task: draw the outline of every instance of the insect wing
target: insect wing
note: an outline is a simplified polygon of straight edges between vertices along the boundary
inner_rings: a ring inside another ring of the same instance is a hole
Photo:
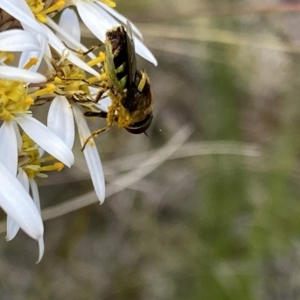
[[[131,86],[134,80],[135,74],[137,70],[136,63],[136,58],[135,47],[133,37],[133,33],[131,25],[129,21],[127,21],[126,31],[127,53],[128,76],[128,82],[129,86]]]

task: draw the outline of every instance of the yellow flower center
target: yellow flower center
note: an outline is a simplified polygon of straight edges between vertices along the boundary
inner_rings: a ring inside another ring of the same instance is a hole
[[[30,113],[29,109],[32,104],[34,104],[34,99],[39,96],[48,95],[53,93],[56,87],[52,84],[47,84],[45,88],[41,88],[33,92],[29,93],[27,85],[24,82],[0,79],[0,120],[5,121],[10,121],[14,119],[14,114],[19,114]]]
[[[14,119],[14,114],[22,113],[27,112],[30,106],[34,100],[27,95],[27,86],[22,82],[7,80],[1,79],[0,82],[0,120],[10,121]]]
[[[89,91],[88,84],[86,80],[86,76],[85,71],[74,65],[69,61],[65,59],[57,64],[59,65],[55,65],[55,74],[52,79],[54,81],[52,82],[56,87],[56,91],[58,94],[65,95],[69,99],[73,97],[73,95],[79,94],[83,94],[88,95]]]
[[[65,4],[65,1],[63,0],[54,0],[52,4],[49,7],[45,8],[45,2],[41,0],[26,0],[27,3],[34,15],[35,15],[36,19],[43,23],[45,23],[47,22],[46,15],[47,15],[53,12],[58,11],[64,8]]]
[[[55,160],[51,157],[45,158],[41,158],[39,154],[38,147],[29,137],[27,134],[23,133],[22,136],[22,148],[20,152],[18,158],[19,156],[18,164],[26,173],[29,178],[40,177],[47,177],[47,175],[42,173],[43,172],[55,171],[59,171],[65,166],[59,162],[55,162],[51,164],[42,165],[42,164]]]
[[[53,60],[52,62],[55,72],[52,76],[48,82],[50,82],[56,86],[55,92],[56,94],[65,96],[69,100],[77,102],[84,103],[84,105],[89,105],[88,103],[94,100],[90,97],[90,93],[89,86],[100,87],[101,83],[106,79],[105,73],[101,74],[101,77],[87,77],[86,72],[69,61],[66,56],[62,56],[60,60],[57,61]],[[103,63],[105,56],[104,52],[99,52],[99,55],[95,58],[86,63],[90,66],[94,66],[99,63]]]

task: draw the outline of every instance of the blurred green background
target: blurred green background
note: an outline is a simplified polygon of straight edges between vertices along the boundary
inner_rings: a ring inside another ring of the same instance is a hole
[[[156,68],[141,59],[138,66],[146,68],[152,83],[155,98],[154,123],[149,132],[150,138],[132,135],[116,127],[96,139],[106,175],[108,197],[101,207],[96,201],[83,156],[78,150],[76,167],[41,181],[40,193],[45,214],[45,256],[37,266],[37,244],[21,232],[9,244],[5,241],[3,232],[0,242],[0,300],[49,299],[183,300],[245,300],[252,299],[289,300],[300,299],[300,139],[299,135],[300,119],[300,56],[300,5],[296,1],[272,0],[254,1],[181,0],[166,1],[150,0],[144,1],[118,0],[117,10],[136,23],[144,34],[145,42],[157,57],[159,64]],[[91,125],[97,128],[101,121],[97,120]],[[95,202],[83,208],[78,207]]]

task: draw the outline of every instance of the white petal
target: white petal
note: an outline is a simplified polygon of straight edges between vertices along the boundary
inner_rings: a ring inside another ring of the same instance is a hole
[[[39,263],[41,260],[44,254],[44,248],[45,250],[44,241],[43,237],[40,237],[38,240],[39,254],[38,261],[35,263]]]
[[[36,180],[30,179],[29,181],[32,194],[34,201],[35,204],[39,211],[41,212],[40,203],[40,199],[39,194],[38,187],[35,181]],[[44,252],[44,241],[43,237],[41,237],[38,239],[39,251],[39,255],[37,263],[39,263],[41,260],[43,256]]]
[[[9,241],[13,239],[16,235],[18,232],[20,227],[18,223],[12,218],[9,215],[7,218],[7,233],[6,240]],[[23,170],[22,168],[19,168],[19,172],[18,173],[17,178],[22,185],[29,194],[29,181],[27,175]]]
[[[96,4],[100,6],[104,9],[110,14],[125,25],[127,24],[127,21],[129,21],[133,30],[133,31],[142,41],[143,37],[142,34],[138,28],[131,22],[129,20],[114,9],[110,7],[103,3],[99,2],[95,2]]]
[[[20,228],[19,224],[11,217],[8,214],[7,219],[7,226],[6,224],[7,230],[7,234],[5,238],[8,241],[12,240],[17,234]]]
[[[0,163],[0,204],[4,211],[13,218],[28,235],[35,239],[40,238],[43,234],[43,225],[41,217],[38,211],[31,198],[19,181]]]
[[[102,111],[107,112],[108,112],[109,105],[110,107],[112,103],[112,102],[110,98],[108,97],[102,99],[96,104],[95,105],[96,107]]]
[[[88,169],[89,169],[96,194],[101,204],[104,202],[105,196],[105,184],[102,166],[98,151],[95,144],[92,138],[86,146],[83,152],[87,163]],[[81,145],[83,145],[85,141],[90,135],[91,133],[89,129],[85,118],[80,108],[76,105],[73,106],[74,116],[77,124]]]
[[[17,140],[14,127],[13,125],[14,121],[10,121],[12,122],[3,122],[3,123],[0,129],[0,161],[7,169],[7,170],[11,172],[11,174],[15,176],[17,172],[18,156],[18,151]]]
[[[76,5],[79,14],[81,18],[84,23],[89,29],[99,40],[103,42],[105,39],[105,35],[107,30],[111,29],[111,27],[119,25],[117,21],[116,20],[114,25],[113,25],[106,20],[102,18],[101,17],[93,8],[93,3],[87,3],[83,1],[73,0],[73,1]],[[100,26],[98,25],[101,24]]]
[[[137,54],[138,54],[145,59],[152,63],[156,66],[158,64],[156,59],[149,49],[143,44],[143,42],[138,39],[139,38],[134,37],[135,50]]]
[[[67,32],[75,41],[80,42],[81,36],[81,31],[79,21],[77,15],[73,9],[66,8],[62,13],[60,17],[59,24],[58,23],[59,26],[62,30]],[[62,39],[58,30],[57,34],[60,39]],[[70,44],[72,45],[67,45],[71,47],[74,45]],[[69,41],[64,41],[67,42]]]
[[[38,41],[34,36],[23,30],[13,29],[15,30],[11,30],[5,31],[0,33],[0,37],[1,45],[0,44],[1,51],[13,51],[17,52],[20,51],[33,50],[37,51],[41,48]]]
[[[42,157],[43,157],[44,153],[45,153],[44,148],[43,150],[40,146],[38,149],[39,152],[39,156]]]
[[[33,141],[37,144],[47,152],[67,166],[70,167],[74,162],[74,158],[73,154],[69,148],[64,144],[64,142],[49,129],[46,126],[30,116],[24,115],[17,115],[15,118],[16,121]],[[64,130],[64,128],[61,129]]]
[[[66,49],[66,47],[57,37],[50,29],[45,26],[44,26],[49,38],[49,44],[61,55],[64,53],[68,52],[68,56],[67,59],[82,69],[95,76],[100,77],[99,73],[90,67],[82,60],[70,50],[70,51]]]
[[[32,193],[33,199],[36,206],[39,211],[40,212],[41,212],[40,201],[39,193],[38,188],[38,187],[35,180],[33,179],[29,179],[30,188]]]
[[[15,18],[21,22],[23,26],[26,25],[30,27],[40,34],[45,36],[45,34],[39,23],[36,21],[27,5],[27,7],[26,13],[25,11],[24,2],[23,0],[18,0],[18,1],[17,5],[10,0],[1,0],[0,3],[0,8],[1,8]]]
[[[47,124],[48,128],[54,132],[58,136],[62,139],[69,149],[72,149],[73,147],[75,136],[74,123],[73,112],[72,108],[65,96],[57,96],[52,102],[48,111]]]
[[[12,122],[13,127],[14,127],[16,139],[17,139],[17,145],[19,150],[21,150],[23,141],[22,140],[21,134],[20,133],[19,128],[16,122]]]
[[[29,179],[25,171],[21,168],[20,169],[19,167],[18,172],[17,178],[22,185],[29,194]]]
[[[91,8],[90,10],[92,9],[94,10],[97,15],[98,13],[98,18],[101,18],[101,23],[105,22],[110,28],[110,29],[113,27],[122,25],[120,23],[120,22],[113,17],[108,13],[101,7],[99,6],[94,2],[90,4],[89,4]]]
[[[14,67],[4,66],[0,66],[0,78],[11,80],[19,81],[23,81],[27,83],[38,83],[47,81],[46,77],[38,73]]]
[[[45,71],[49,74],[53,73],[55,72],[54,68],[52,64],[52,54],[50,48],[51,47],[47,44],[46,43],[46,47],[44,55],[43,54],[44,62],[46,63],[45,67]]]
[[[101,110],[106,112],[108,111],[108,107],[112,104],[111,100],[108,96],[104,98],[103,98],[98,101],[98,103],[94,104],[94,106]],[[89,87],[90,95],[94,98],[96,98],[99,92],[99,88]],[[105,93],[104,92],[103,97],[107,95],[107,93]]]

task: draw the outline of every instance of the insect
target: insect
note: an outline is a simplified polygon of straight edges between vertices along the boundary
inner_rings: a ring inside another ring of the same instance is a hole
[[[109,107],[107,112],[102,111],[98,112],[90,111],[85,112],[85,116],[97,116],[102,118],[106,118],[107,126],[98,130],[94,131],[91,135],[85,142],[82,149],[83,150],[90,139],[107,130],[115,123],[120,127],[124,128],[131,133],[136,134],[144,133],[149,127],[153,117],[152,113],[153,105],[153,98],[149,78],[144,70],[137,70],[134,44],[132,30],[128,22],[126,29],[122,26],[116,27],[106,32],[105,49],[105,55],[104,69],[107,74],[107,88],[100,91],[96,98],[100,101],[103,94],[107,92],[113,103]]]

